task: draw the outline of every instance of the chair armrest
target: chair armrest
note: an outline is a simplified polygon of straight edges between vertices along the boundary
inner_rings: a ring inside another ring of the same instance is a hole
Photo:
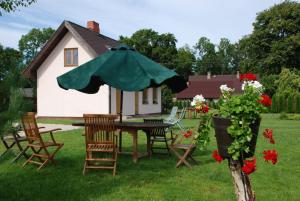
[[[38,127],[38,129],[42,129],[46,127],[42,126],[40,127]]]
[[[49,130],[38,132],[41,134],[50,133],[56,131],[63,130],[60,128],[57,128]]]

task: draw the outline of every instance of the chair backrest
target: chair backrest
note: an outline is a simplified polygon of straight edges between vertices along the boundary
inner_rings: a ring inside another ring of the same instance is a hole
[[[186,107],[182,109],[180,115],[179,116],[179,120],[182,120],[185,116],[187,109]]]
[[[84,114],[83,117],[84,117],[85,127],[85,133],[86,145],[91,144],[116,144],[114,134],[116,129],[114,123],[117,118],[117,115],[96,114]]]
[[[153,136],[157,136],[164,137],[165,135],[165,129],[163,128],[154,128],[156,129],[152,129],[150,132],[150,135]],[[151,124],[162,124],[164,123],[163,119],[144,119],[144,123]]]
[[[178,108],[177,106],[173,106],[171,110],[171,111],[170,115],[165,119],[167,120],[173,120],[176,116]]]
[[[35,141],[38,141],[39,143],[43,143],[43,141],[40,135],[39,130],[39,129],[36,122],[35,113],[31,112],[29,112],[22,116],[22,124],[26,137],[30,144],[31,143]]]

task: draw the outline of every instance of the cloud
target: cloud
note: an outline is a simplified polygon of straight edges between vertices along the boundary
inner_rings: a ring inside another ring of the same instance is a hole
[[[174,34],[178,40],[178,47],[188,43],[192,47],[200,37],[205,36],[211,39],[212,42],[218,43],[221,37],[226,37],[233,42],[237,41],[243,36],[251,33],[253,23],[257,13],[275,4],[281,2],[281,0],[267,0],[263,1],[259,0],[230,0],[226,1],[214,0],[134,0],[74,0],[70,1],[52,0],[39,1],[28,8],[23,8],[16,12],[9,14],[5,14],[1,17],[0,28],[4,29],[3,22],[14,28],[19,33],[19,29],[33,27],[49,27],[57,28],[63,20],[69,20],[84,26],[88,20],[94,20],[99,22],[102,33],[113,38],[118,39],[120,35],[129,36],[136,31],[142,28],[151,28],[161,33],[169,32]],[[10,40],[9,44],[13,44],[10,38],[1,37],[0,42],[4,44],[6,40]],[[14,46],[15,47],[18,41],[16,40]]]

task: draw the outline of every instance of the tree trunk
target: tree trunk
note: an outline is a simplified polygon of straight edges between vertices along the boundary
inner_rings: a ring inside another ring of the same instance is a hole
[[[237,198],[237,201],[255,201],[255,195],[253,191],[252,190],[250,180],[248,176],[249,175],[244,174],[241,169],[241,165],[239,161],[236,161],[232,159],[228,159],[229,168],[232,176],[235,189],[235,193]]]

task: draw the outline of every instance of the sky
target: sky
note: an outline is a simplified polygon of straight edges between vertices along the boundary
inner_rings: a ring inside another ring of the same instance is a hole
[[[257,14],[275,4],[282,2],[282,0],[36,0],[38,2],[26,8],[21,7],[18,11],[11,13],[4,13],[0,18],[0,44],[9,47],[17,48],[19,39],[32,28],[40,28],[51,27],[55,29],[65,20],[68,20],[86,27],[86,22],[90,20],[97,21],[100,25],[100,32],[105,35],[118,40],[120,35],[126,36],[130,36],[136,31],[143,28],[150,28],[160,33],[173,33],[178,41],[176,46],[180,47],[186,44],[190,46],[194,46],[200,37],[204,36],[208,38],[215,44],[219,43],[221,38],[227,38],[232,42],[236,42],[244,36],[251,33],[253,29],[252,24],[255,20]]]

